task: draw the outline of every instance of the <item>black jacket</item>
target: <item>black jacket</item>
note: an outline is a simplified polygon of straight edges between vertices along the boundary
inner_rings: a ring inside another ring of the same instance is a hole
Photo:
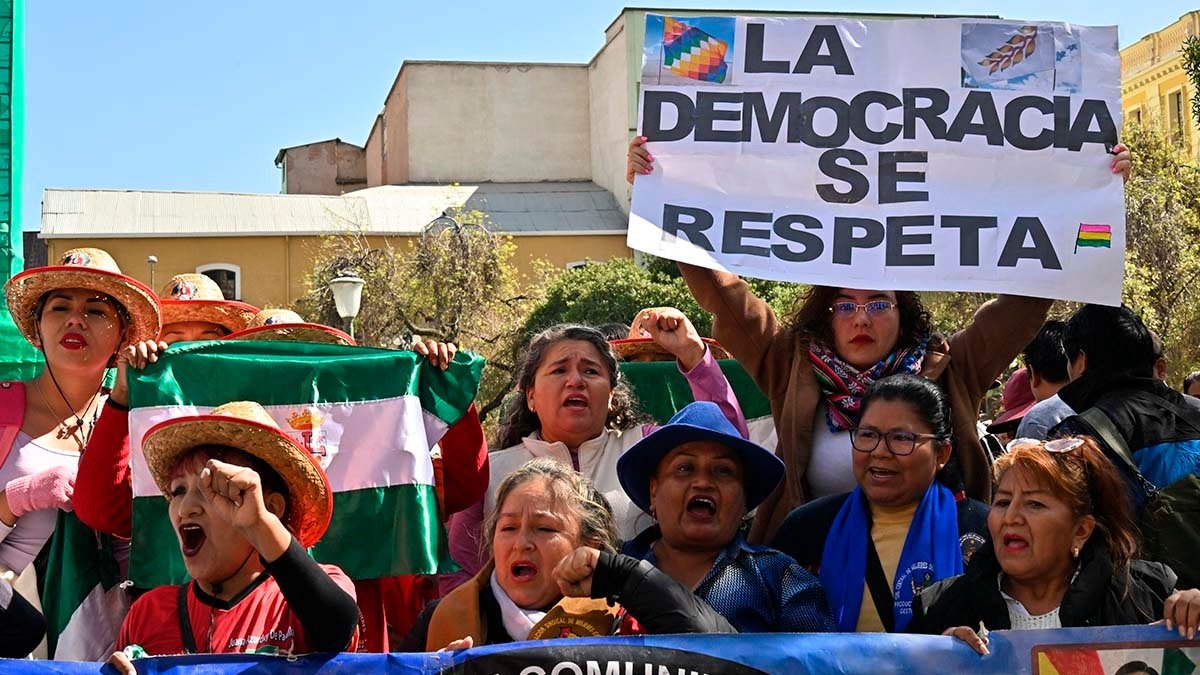
[[[19,594],[6,582],[0,582],[0,658],[9,658],[18,659],[26,657],[35,649],[45,636],[46,624],[44,616]]]
[[[1058,391],[1059,397],[1074,410],[1082,413],[1095,406],[1105,412],[1125,441],[1131,453],[1136,453],[1142,449],[1165,443],[1177,443],[1200,439],[1200,400],[1178,393],[1157,379],[1125,372],[1111,372],[1090,370]],[[1095,431],[1077,415],[1064,420],[1051,431],[1050,436],[1083,434],[1097,437]],[[1180,453],[1179,461],[1188,463],[1187,467],[1180,468],[1177,473],[1193,466],[1195,460]],[[1148,479],[1155,483],[1156,476],[1147,474]]]
[[[649,563],[630,556],[602,551],[592,578],[592,597],[617,602],[636,620],[646,634],[719,633],[737,633],[728,621],[686,587]],[[489,584],[480,589],[480,609],[488,629],[487,644],[508,643],[514,641],[504,629],[502,613]],[[441,599],[434,599],[420,612],[408,634],[394,647],[394,651],[413,652],[424,651],[432,615]]]
[[[1166,565],[1139,560],[1132,562],[1127,573],[1116,574],[1111,560],[1100,543],[1088,542],[1081,551],[1079,572],[1065,594],[1060,607],[1060,620],[1063,627],[1101,626],[1151,623],[1162,618],[1164,601],[1174,590],[1176,579],[1174,572]],[[1006,603],[999,589],[1000,566],[990,541],[972,559],[963,575],[937,582],[923,591],[914,599],[912,620],[908,627],[910,633],[939,634],[950,627],[967,626],[978,629],[980,621],[990,630],[1007,629],[1011,627]]]
[[[851,493],[844,493],[824,497],[810,502],[793,510],[777,530],[769,545],[793,558],[801,565],[816,573],[819,569],[828,535],[838,513]],[[984,543],[987,535],[987,520],[988,506],[976,500],[964,499],[957,501],[959,535],[965,565]]]
[[[601,552],[593,577],[591,592],[592,598],[604,598],[618,603],[639,622],[647,634],[710,633],[737,633],[726,618],[693,593],[691,589],[664,573],[649,562],[626,555]]]

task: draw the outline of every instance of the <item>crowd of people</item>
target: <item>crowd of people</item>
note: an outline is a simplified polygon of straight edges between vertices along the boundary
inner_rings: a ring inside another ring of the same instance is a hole
[[[143,656],[240,652],[430,651],[581,635],[704,633],[908,632],[950,635],[987,654],[987,630],[1162,622],[1190,639],[1200,625],[1199,527],[1185,511],[1155,508],[1166,500],[1200,502],[1200,373],[1188,377],[1180,394],[1162,380],[1162,344],[1129,308],[1086,305],[1064,321],[1046,321],[1053,301],[1004,295],[980,307],[969,324],[949,337],[935,333],[918,293],[813,286],[784,320],[733,274],[679,264],[697,303],[713,315],[713,339],[704,338],[676,308],[646,308],[613,335],[587,325],[555,325],[532,338],[494,442],[489,444],[473,408],[439,440],[438,504],[459,573],[357,580],[306,553],[331,528],[332,488],[319,462],[257,402],[231,399],[204,414],[167,418],[139,439],[147,470],[164,497],[190,581],[177,586],[123,590],[128,600],[113,606],[115,631],[84,659],[106,660],[127,674]],[[5,284],[7,305],[24,336],[45,356],[45,369],[29,382],[0,382],[0,571],[26,571],[54,534],[57,510],[70,511],[107,541],[125,572],[133,534],[129,380],[177,343],[204,340],[286,340],[355,346],[351,336],[283,310],[264,310],[226,299],[204,275],[177,275],[158,293],[126,275],[103,250],[75,249],[54,265],[23,271]],[[673,359],[695,398],[665,422],[647,419],[620,371],[622,359]],[[0,653],[22,658],[35,650],[47,629],[36,602],[0,582]],[[773,442],[752,441],[751,429],[718,360],[732,357],[772,403]],[[985,393],[1019,359],[1004,389],[1004,412],[988,425],[979,423]],[[457,347],[425,340],[412,348],[437,369],[451,368]],[[629,145],[628,179],[653,171],[653,159],[639,137]],[[1128,175],[1130,155],[1119,147],[1111,170]]]

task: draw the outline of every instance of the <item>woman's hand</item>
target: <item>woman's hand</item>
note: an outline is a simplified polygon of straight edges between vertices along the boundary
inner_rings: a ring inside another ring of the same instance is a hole
[[[627,163],[626,178],[628,183],[633,184],[637,174],[647,175],[653,172],[653,157],[645,146],[647,140],[645,136],[637,136],[630,142],[627,154]]]
[[[165,342],[157,340],[148,340],[129,345],[118,354],[116,383],[110,397],[113,401],[123,406],[128,406],[128,368],[132,367],[138,370],[145,368],[148,364],[156,362],[160,353],[166,350],[168,346]]]
[[[968,626],[959,626],[950,628],[943,632],[942,635],[954,637],[964,642],[979,654],[985,656],[990,653],[987,647],[988,639],[986,636],[981,636]]]
[[[472,648],[473,646],[473,639],[470,635],[450,642],[444,647],[436,651],[440,652],[455,651]]]
[[[1192,639],[1196,638],[1197,628],[1200,623],[1200,590],[1194,589],[1189,589],[1174,592],[1164,603],[1164,620],[1167,630],[1177,629],[1180,636]]]
[[[210,458],[200,473],[200,489],[213,508],[214,514],[225,520],[235,527],[242,529],[253,528],[265,519],[268,512],[264,503],[260,476],[252,468],[231,464]]]
[[[591,597],[592,578],[599,559],[600,550],[590,547],[580,547],[561,560],[553,570],[552,575],[562,593],[569,597]]]
[[[1116,156],[1112,159],[1111,166],[1111,170],[1113,174],[1121,174],[1124,182],[1128,181],[1131,175],[1132,169],[1132,158],[1130,150],[1122,144],[1115,145],[1112,152]]]
[[[440,342],[430,339],[431,340],[418,341],[413,345],[412,349],[417,353],[428,358],[431,364],[435,367],[446,370],[454,358],[457,348],[453,343],[444,342]]]
[[[678,359],[684,371],[691,371],[704,356],[706,347],[691,322],[680,310],[669,307],[643,309],[638,314],[631,324],[630,337],[641,337],[648,335],[660,346]]]
[[[77,465],[72,464],[50,468],[37,473],[18,477],[5,485],[3,502],[0,506],[0,520],[10,527],[14,526],[17,519],[33,511],[52,509],[73,510],[72,499],[76,479]]]
[[[201,471],[199,486],[214,515],[224,520],[240,531],[257,551],[269,562],[276,560],[286,551],[291,539],[291,534],[276,515],[267,508],[259,474],[251,468],[209,459]]]
[[[119,675],[136,675],[136,670],[131,661],[125,653],[121,652],[114,652],[108,659],[106,663],[112,666]]]

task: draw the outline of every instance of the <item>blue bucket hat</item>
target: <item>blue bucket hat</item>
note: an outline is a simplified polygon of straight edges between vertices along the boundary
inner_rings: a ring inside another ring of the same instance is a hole
[[[717,404],[710,402],[695,402],[679,410],[666,424],[639,441],[620,457],[617,463],[617,472],[622,488],[633,503],[649,514],[651,506],[649,485],[663,457],[681,444],[696,441],[714,441],[735,450],[739,455],[743,468],[745,501],[747,510],[755,508],[765,500],[783,478],[785,465],[779,458],[764,448],[743,438],[730,421],[726,418]]]

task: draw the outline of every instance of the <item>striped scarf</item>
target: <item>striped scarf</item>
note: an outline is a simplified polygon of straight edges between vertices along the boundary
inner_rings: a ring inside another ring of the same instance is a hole
[[[827,422],[832,432],[846,431],[857,426],[860,420],[862,398],[868,389],[876,380],[898,373],[916,374],[920,371],[929,341],[927,335],[915,346],[895,351],[866,371],[859,371],[836,355],[834,351],[826,345],[814,343],[810,346],[809,355],[819,386],[826,399],[828,415]]]

